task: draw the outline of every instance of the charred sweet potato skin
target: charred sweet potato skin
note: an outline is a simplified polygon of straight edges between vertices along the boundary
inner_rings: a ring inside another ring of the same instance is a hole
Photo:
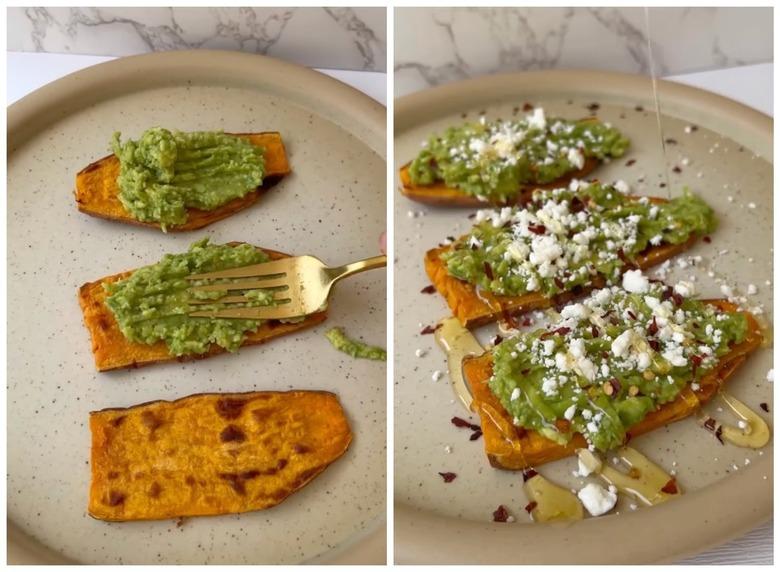
[[[136,219],[125,209],[118,197],[119,191],[116,181],[120,171],[120,164],[118,158],[112,154],[92,163],[77,174],[76,179],[75,197],[78,208],[81,212],[97,217],[146,227],[161,228],[159,222],[143,222]],[[263,194],[291,172],[284,145],[280,134],[276,132],[266,132],[250,134],[235,134],[264,149],[265,169],[263,185],[254,191],[210,211],[188,209],[187,223],[167,227],[168,232],[195,230],[227,217],[254,204]]]
[[[567,302],[575,297],[605,286],[605,281],[598,276],[593,278],[592,285],[574,292],[565,292],[551,298],[538,292],[534,292],[519,296],[497,296],[487,292],[477,293],[476,286],[451,276],[440,256],[451,247],[447,246],[434,248],[426,252],[424,263],[426,272],[439,294],[444,297],[454,315],[467,328],[478,327],[498,320],[502,318],[550,307]],[[643,270],[656,266],[690,248],[699,237],[692,235],[687,242],[678,245],[664,244],[651,248],[637,257],[636,266]],[[651,202],[662,203],[664,199],[653,198]]]
[[[336,395],[322,391],[291,391],[193,395],[174,401],[158,401],[122,409],[108,409],[90,413],[90,426],[92,437],[90,490],[88,512],[93,518],[109,521],[149,520],[237,513],[265,509],[278,504],[308,483],[346,452],[352,439],[349,423]]]
[[[594,171],[599,165],[599,160],[590,157],[586,158],[582,169],[574,171],[550,183],[539,185],[530,185],[522,187],[514,198],[510,201],[483,201],[456,188],[449,187],[439,180],[431,185],[416,185],[412,182],[409,170],[410,162],[400,168],[401,194],[414,201],[434,206],[467,207],[482,208],[490,206],[504,206],[521,205],[530,201],[533,191],[537,189],[553,189],[567,186],[574,179],[584,179]]]
[[[492,374],[492,355],[488,353],[482,356],[464,360],[463,371],[473,396],[472,409],[480,416],[486,454],[491,465],[500,469],[517,470],[534,467],[575,454],[576,449],[588,446],[582,435],[576,433],[568,445],[560,445],[533,431],[515,427],[510,416],[490,389],[487,383]],[[713,397],[726,381],[763,341],[763,336],[756,320],[751,314],[745,312],[748,323],[748,335],[742,343],[733,346],[730,352],[721,359],[718,365],[699,381],[699,390],[693,391],[689,386],[681,392],[677,399],[660,407],[628,430],[629,439],[690,416],[703,404]],[[736,306],[726,300],[711,300],[707,302],[725,311],[733,312],[737,310]]]
[[[212,345],[207,353],[198,355],[177,357],[170,354],[165,343],[161,341],[150,345],[131,342],[124,337],[111,311],[105,303],[107,294],[102,284],[116,282],[130,275],[133,271],[127,271],[84,284],[79,290],[78,296],[83,315],[85,325],[90,334],[96,369],[102,372],[117,369],[136,367],[167,361],[184,361],[207,358],[227,351],[217,345]],[[295,323],[285,323],[272,320],[267,321],[255,332],[248,333],[242,346],[257,345],[278,337],[316,325],[326,320],[327,312],[323,311],[307,316],[303,321]],[[274,251],[262,249],[272,259],[286,258],[290,255]]]

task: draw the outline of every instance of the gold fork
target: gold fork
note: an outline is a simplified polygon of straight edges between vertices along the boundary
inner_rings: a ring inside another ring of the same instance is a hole
[[[284,319],[304,316],[318,311],[326,303],[332,287],[339,280],[360,272],[386,266],[387,256],[381,255],[330,269],[314,256],[289,257],[259,264],[187,276],[189,280],[213,280],[247,278],[243,280],[191,286],[190,292],[237,291],[259,289],[272,289],[274,305],[255,307],[228,307],[233,304],[242,304],[252,301],[243,295],[227,295],[217,299],[192,300],[189,304],[228,304],[226,309],[189,312],[189,316],[198,317],[248,319]]]

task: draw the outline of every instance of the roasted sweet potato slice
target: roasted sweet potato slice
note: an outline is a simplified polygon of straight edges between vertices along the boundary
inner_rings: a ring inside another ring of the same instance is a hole
[[[147,227],[162,228],[158,222],[143,222],[136,219],[125,209],[118,197],[119,189],[116,183],[120,168],[119,159],[112,154],[89,165],[77,174],[76,181],[75,198],[80,211],[93,216]],[[240,198],[235,199],[214,210],[208,211],[189,209],[187,223],[180,225],[172,225],[167,228],[168,232],[195,230],[227,217],[250,206],[259,200],[260,196],[291,172],[281,135],[275,132],[248,134],[236,134],[265,149],[265,174],[262,186]]]
[[[573,292],[563,293],[551,298],[537,292],[530,293],[520,296],[497,296],[487,292],[478,293],[472,284],[460,280],[449,274],[445,265],[439,256],[450,247],[439,247],[426,252],[424,263],[427,274],[438,292],[444,297],[453,313],[466,328],[476,327],[496,321],[501,318],[547,308],[563,303],[592,290],[604,287],[605,282],[598,277],[594,278],[592,286]],[[697,236],[691,236],[690,240],[678,245],[662,244],[656,247],[652,247],[637,257],[637,267],[644,270],[659,264],[690,248],[696,242]],[[658,203],[665,202],[663,198],[653,198],[651,202]]]
[[[90,427],[92,436],[91,479],[88,513],[98,519],[112,521],[148,520],[236,513],[265,509],[276,505],[311,481],[347,450],[352,437],[348,421],[336,395],[322,391],[291,391],[193,395],[174,401],[158,401],[123,409],[107,409],[90,413]]]
[[[585,440],[579,433],[564,447],[531,430],[524,430],[513,425],[512,418],[489,388],[488,381],[492,374],[492,355],[488,353],[481,356],[464,360],[463,371],[473,397],[472,408],[480,417],[486,452],[491,465],[500,469],[517,470],[532,467],[573,455],[578,448],[588,447]],[[759,325],[752,315],[745,312],[748,322],[748,335],[743,342],[732,347],[730,352],[722,358],[717,366],[699,381],[699,390],[694,391],[689,387],[683,390],[675,401],[665,404],[628,430],[629,439],[691,415],[704,403],[714,396],[725,382],[747,358],[747,356],[761,345],[763,338]],[[707,302],[725,311],[737,311],[737,307],[726,300],[711,300]]]
[[[159,362],[172,361],[184,361],[209,357],[227,351],[217,345],[213,345],[207,353],[202,355],[176,357],[170,354],[165,343],[161,341],[151,345],[141,344],[128,341],[122,333],[109,308],[104,304],[107,294],[102,284],[119,281],[133,272],[127,271],[84,284],[79,290],[79,302],[83,312],[85,325],[90,333],[96,368],[101,371],[141,366]],[[307,316],[302,322],[288,323],[271,320],[264,323],[256,332],[247,334],[243,346],[257,345],[277,337],[319,324],[327,318],[326,310]],[[262,249],[272,259],[284,258],[290,255],[269,250]]]
[[[534,190],[539,189],[553,189],[567,186],[574,179],[584,179],[595,170],[600,162],[594,158],[586,158],[583,168],[573,172],[550,183],[539,185],[530,185],[522,187],[512,201],[502,202],[482,201],[477,198],[466,193],[459,189],[446,186],[443,182],[436,182],[431,185],[415,185],[411,180],[409,169],[410,163],[405,164],[400,170],[401,193],[410,199],[418,202],[436,206],[469,207],[482,208],[490,206],[498,206],[521,205],[529,201]]]

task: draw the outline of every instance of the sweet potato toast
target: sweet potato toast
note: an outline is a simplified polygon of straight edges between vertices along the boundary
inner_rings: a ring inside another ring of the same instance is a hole
[[[426,252],[424,263],[427,274],[440,295],[444,297],[453,313],[466,328],[476,327],[493,322],[501,318],[547,308],[567,302],[575,297],[604,286],[605,282],[598,276],[593,278],[593,283],[590,287],[580,289],[577,293],[567,292],[550,298],[538,292],[529,293],[521,296],[496,296],[489,292],[477,292],[473,284],[460,280],[449,274],[445,265],[439,256],[450,247],[437,247]],[[691,247],[697,239],[695,235],[680,245],[662,244],[651,248],[637,256],[637,268],[644,270],[662,263]],[[665,199],[651,198],[651,202],[658,204],[665,202]]]
[[[107,294],[102,284],[119,281],[133,272],[127,271],[84,284],[79,290],[79,302],[83,312],[85,325],[90,333],[96,368],[100,371],[142,366],[154,363],[177,360],[184,361],[209,357],[226,352],[223,348],[214,344],[206,354],[176,357],[170,354],[165,343],[161,341],[151,345],[142,344],[129,341],[125,338],[109,308],[104,304]],[[320,323],[327,318],[327,311],[322,311],[305,317],[303,321],[295,323],[288,323],[271,320],[264,322],[256,332],[247,334],[242,346],[258,345],[279,336],[289,334]],[[290,255],[264,249],[263,250],[272,260],[286,257]]]
[[[347,450],[352,438],[348,421],[336,395],[322,391],[290,391],[192,395],[173,401],[157,401],[122,409],[106,409],[90,413],[90,427],[92,436],[91,479],[88,513],[95,518],[110,521],[149,520],[246,512],[268,508],[278,504],[311,481]]]
[[[414,201],[435,206],[474,207],[522,205],[530,200],[532,192],[537,189],[553,189],[568,186],[573,179],[584,179],[598,167],[599,163],[597,159],[590,157],[585,159],[584,167],[567,175],[547,184],[528,185],[521,188],[513,200],[506,202],[483,201],[456,188],[449,187],[440,180],[431,185],[416,185],[412,183],[409,171],[410,162],[400,168],[401,193],[405,196]]]
[[[588,446],[582,435],[578,434],[565,446],[557,444],[536,432],[514,426],[511,417],[488,386],[493,366],[492,355],[488,353],[481,356],[464,360],[463,371],[473,397],[472,408],[480,417],[486,452],[491,465],[500,469],[518,470],[539,465],[573,455],[577,449]],[[679,395],[677,399],[648,414],[642,421],[629,428],[628,437],[632,438],[693,414],[704,403],[714,396],[724,383],[746,359],[748,355],[761,345],[763,338],[759,325],[751,314],[744,312],[748,321],[748,334],[743,342],[732,347],[730,352],[720,360],[717,366],[699,381],[699,389],[695,392],[689,385]],[[735,312],[737,307],[726,300],[709,300],[705,301],[725,311]]]
[[[125,209],[118,197],[119,189],[116,183],[120,170],[119,158],[112,154],[91,164],[79,172],[76,177],[75,198],[80,211],[93,216],[147,227],[160,228],[160,222],[143,222],[136,219]],[[259,200],[260,196],[291,172],[281,135],[277,131],[251,134],[235,134],[264,149],[265,173],[262,186],[242,197],[233,200],[213,210],[207,211],[188,209],[188,218],[185,224],[168,226],[168,231],[184,231],[200,229],[212,223],[230,216],[250,206]]]

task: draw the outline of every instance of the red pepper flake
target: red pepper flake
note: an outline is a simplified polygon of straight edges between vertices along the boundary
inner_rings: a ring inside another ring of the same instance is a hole
[[[631,159],[626,162],[626,166],[629,167],[636,163],[636,159]]]
[[[763,411],[768,412],[769,412],[769,408],[767,403],[766,402],[762,402],[761,404],[760,402],[760,407]]]
[[[600,332],[597,326],[596,325],[592,325],[591,328],[592,337],[595,338],[601,337],[600,336]]]
[[[650,325],[647,330],[647,334],[650,336],[655,336],[657,333],[659,329],[656,321],[656,317],[654,316],[652,321]]]
[[[559,289],[563,290],[565,289],[565,285],[562,279],[556,276],[555,278],[554,276],[554,282]]]
[[[521,375],[526,375],[530,372],[530,368],[527,368],[520,371]]]
[[[493,522],[499,522],[503,523],[507,522],[509,515],[508,511],[504,505],[499,505],[497,509],[493,513]]]
[[[539,504],[535,501],[531,501],[524,507],[526,511],[530,514],[538,505]]]
[[[584,202],[577,196],[574,196],[570,202],[570,212],[575,213],[581,212],[581,211],[585,210],[586,206]]]
[[[676,166],[671,170],[675,173],[681,173],[682,171],[682,169],[678,166]]]
[[[493,281],[494,277],[494,276],[492,268],[486,260],[483,264],[484,268],[484,271],[489,280]]]
[[[716,420],[710,417],[711,418],[707,418],[703,424],[704,428],[711,432],[713,432],[716,438],[723,444],[722,435],[722,425],[717,424]]]
[[[529,225],[528,228],[529,231],[535,234],[540,235],[544,234],[546,232],[546,228],[543,224],[540,224],[536,225]]]
[[[433,285],[428,285],[421,290],[421,293],[427,294],[431,294],[435,292],[435,286]]]
[[[441,472],[437,473],[443,478],[444,483],[449,483],[453,481],[457,476],[457,474],[452,472]]]
[[[663,290],[662,295],[662,301],[665,301],[672,297],[672,295],[674,292],[672,288],[673,287],[668,286]]]
[[[554,330],[543,333],[540,337],[540,339],[545,339],[552,336],[557,334],[562,336],[570,332],[572,330],[567,327],[561,327]]]
[[[698,130],[698,126],[694,125],[691,125],[690,128],[691,131],[694,132]]]
[[[479,439],[482,435],[483,433],[481,429],[477,429],[479,430],[474,431],[470,437],[469,440],[471,441],[475,441]]]
[[[635,111],[639,112],[643,112],[644,110],[643,106],[642,105],[638,105],[635,107]]]
[[[627,310],[627,313],[629,317],[633,320],[636,320],[637,318],[636,314],[632,311],[631,310]]]
[[[671,478],[664,486],[660,491],[670,494],[678,494],[679,491],[676,482],[675,478]]]
[[[533,322],[532,322],[531,318],[527,317],[522,321],[522,325],[526,327],[531,326]]]
[[[609,382],[613,389],[612,397],[615,398],[617,397],[622,387],[620,381],[616,378],[612,377],[614,378],[609,379]]]
[[[475,218],[476,217],[476,213],[472,213],[468,215],[467,218],[470,219],[470,220]]]
[[[423,335],[432,334],[441,327],[441,325],[443,324],[439,323],[434,326],[429,325],[424,327],[419,334]]]
[[[532,478],[538,475],[538,472],[536,471],[532,468],[527,468],[529,469],[524,469],[522,472],[523,482],[526,482]]]
[[[660,183],[660,188],[664,188],[666,187],[666,183],[662,183],[664,182]]]
[[[675,145],[678,143],[676,139],[672,138],[666,138],[665,141],[666,144],[671,145]]]
[[[499,344],[503,341],[503,337],[502,336],[497,334],[494,338],[493,337],[492,343],[494,346]]]
[[[692,367],[691,372],[693,378],[695,379],[696,372],[698,368],[701,364],[703,360],[703,356],[695,355],[690,357],[690,359],[692,363]]]
[[[480,430],[479,426],[471,423],[468,421],[456,416],[451,419],[451,423],[457,427],[462,428],[468,428],[474,431]]]
[[[522,108],[524,112],[532,111],[534,108],[533,104],[532,104],[529,102],[525,102]]]
[[[658,340],[654,339],[650,339],[649,341],[648,339],[648,344],[654,351],[658,352],[660,349],[660,343]]]
[[[595,102],[590,104],[589,105],[585,107],[592,113],[594,113],[600,109],[600,104]]]
[[[681,306],[684,300],[684,298],[678,293],[673,291],[672,295],[672,299],[675,305],[679,307],[680,306]]]
[[[630,266],[631,264],[630,260],[627,258],[622,248],[619,248],[616,253],[618,257],[625,265]]]
[[[704,242],[708,244],[712,242],[712,240],[710,236],[704,236],[703,239]]]
[[[715,432],[715,436],[722,445],[724,445],[724,442],[722,438],[722,432],[723,430],[722,425],[719,425],[716,430]]]

